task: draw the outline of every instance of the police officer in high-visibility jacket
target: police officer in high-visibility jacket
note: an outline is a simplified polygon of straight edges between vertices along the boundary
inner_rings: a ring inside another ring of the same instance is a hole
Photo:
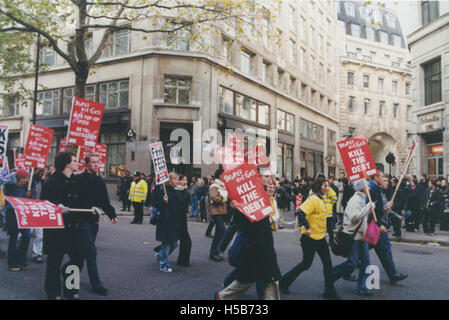
[[[334,236],[333,231],[334,225],[333,208],[336,203],[338,199],[337,195],[333,189],[329,187],[328,193],[321,196],[326,208],[327,214],[326,219],[327,217],[327,232],[329,236],[329,244],[333,243],[334,239]],[[319,173],[316,178],[317,179],[325,179],[325,178],[324,174],[320,173]],[[312,192],[310,191],[309,195]]]
[[[143,220],[143,208],[147,195],[148,190],[148,186],[146,182],[142,177],[141,173],[138,170],[134,175],[134,180],[131,184],[129,195],[129,199],[132,203],[134,208],[134,218],[131,224],[142,224]]]

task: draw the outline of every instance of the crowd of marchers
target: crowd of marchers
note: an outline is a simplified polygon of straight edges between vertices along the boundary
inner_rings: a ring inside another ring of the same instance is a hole
[[[124,211],[134,209],[132,224],[143,224],[144,207],[149,207],[151,214],[149,222],[156,227],[156,240],[158,244],[153,250],[161,272],[174,272],[176,268],[170,262],[170,255],[179,247],[176,266],[189,268],[192,243],[188,229],[188,216],[205,223],[205,236],[212,238],[208,257],[217,263],[227,259],[233,269],[229,274],[223,275],[222,288],[213,296],[218,300],[236,299],[255,283],[258,299],[280,299],[280,293],[289,295],[292,285],[299,275],[311,267],[316,252],[323,264],[324,286],[323,298],[340,299],[333,283],[341,278],[357,282],[356,293],[363,296],[373,295],[366,285],[371,254],[377,255],[392,285],[407,278],[406,274],[399,272],[394,261],[388,231],[392,226],[395,237],[400,240],[402,231],[419,232],[422,224],[424,233],[432,235],[438,223],[441,230],[449,230],[448,185],[445,179],[428,180],[423,174],[418,181],[413,175],[400,181],[395,177],[387,177],[380,171],[370,179],[350,183],[343,173],[337,178],[318,174],[315,178],[297,177],[291,182],[272,173],[269,168],[259,168],[259,175],[273,210],[272,214],[257,222],[253,222],[237,209],[237,203],[229,198],[226,186],[220,178],[224,170],[220,165],[214,176],[188,179],[185,175],[174,172],[169,173],[169,180],[157,185],[153,175],[146,176],[140,172],[131,173],[126,169],[122,171],[117,190]],[[98,173],[98,156],[87,155],[85,172],[78,174],[76,157],[68,152],[56,155],[54,171],[36,170],[30,192],[28,189],[28,170],[16,170],[0,190],[0,204],[3,209],[4,227],[9,237],[6,259],[11,272],[28,270],[27,253],[29,244],[33,239],[32,258],[35,263],[42,263],[46,254],[45,291],[48,299],[80,299],[79,291],[61,286],[61,281],[67,277],[65,270],[69,265],[76,265],[81,269],[86,261],[92,291],[105,296],[108,292],[100,280],[97,264],[95,242],[100,214],[106,213],[113,223],[117,222],[116,212],[110,204],[104,181]],[[64,214],[65,229],[19,229],[11,206],[3,200],[3,188],[6,195],[48,200],[61,207]],[[301,236],[301,261],[285,273],[280,271],[272,233],[286,227],[284,220],[292,212]],[[350,252],[344,264],[332,265],[332,248],[335,242],[336,229],[354,236]],[[374,218],[380,230],[378,242],[373,246],[365,242],[365,234],[369,225]],[[92,209],[92,213],[76,213],[76,208]],[[61,266],[65,253],[71,258],[68,263]],[[355,269],[359,269],[358,277],[353,276]],[[295,201],[299,194],[300,202]]]

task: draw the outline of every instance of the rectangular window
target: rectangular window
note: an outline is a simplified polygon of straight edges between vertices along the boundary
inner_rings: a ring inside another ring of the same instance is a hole
[[[374,29],[370,27],[366,27],[366,39],[371,41],[375,41],[375,31]]]
[[[56,115],[60,113],[59,111],[60,99],[60,91],[58,90],[48,90],[50,91],[46,91],[40,92],[38,94],[38,103],[36,113],[38,115]]]
[[[363,87],[365,88],[369,88],[369,81],[370,77],[367,75],[363,75]]]
[[[405,86],[405,93],[406,95],[410,95],[410,83],[406,83]]]
[[[424,26],[428,24],[438,18],[439,14],[439,1],[421,1],[422,25]]]
[[[73,87],[71,88],[69,88],[63,89],[63,112],[64,114],[69,113],[71,112],[72,104],[72,102],[74,95],[75,88]]]
[[[106,175],[116,175],[118,167],[125,164],[126,154],[126,138],[122,131],[111,131],[107,132],[102,132],[100,135],[100,143],[107,145],[107,153],[106,170]]]
[[[125,30],[114,31],[110,37],[108,45],[106,49],[106,56],[113,56],[122,55],[130,52],[130,32],[131,31],[123,29]]]
[[[92,101],[96,101],[96,86],[94,85],[87,85],[86,88],[85,96],[86,100]]]
[[[257,121],[257,102],[245,96],[236,93],[236,115],[245,119],[253,121]]]
[[[361,36],[361,32],[360,25],[359,25],[352,23],[351,24],[351,35],[355,37],[360,38]]]
[[[168,33],[166,41],[167,47],[174,50],[188,51],[190,48],[190,35],[189,31],[185,28],[181,28],[183,29],[178,30],[175,32]],[[179,25],[173,24],[172,28],[177,28],[178,26]]]
[[[53,48],[44,46],[40,48],[39,57],[39,63],[52,66],[50,65],[55,65],[56,54]]]
[[[129,80],[125,80],[121,81],[116,81],[105,83],[100,84],[100,102],[105,104],[105,109],[109,109],[126,108],[128,107],[129,91]]]
[[[348,104],[348,111],[352,113],[355,112],[355,97],[349,97]]]
[[[393,94],[397,94],[398,85],[398,81],[392,81],[392,92]]]
[[[398,118],[399,116],[399,104],[395,103],[394,105],[393,103],[393,112],[394,118]]]
[[[269,106],[265,104],[259,103],[258,106],[258,123],[265,125],[268,125],[269,123]]]
[[[228,114],[232,115],[234,114],[233,97],[233,91],[232,91],[220,86],[219,89],[219,111]]]
[[[388,32],[383,31],[379,31],[380,37],[380,42],[384,44],[389,44],[389,36]]]
[[[294,115],[292,114],[287,113],[286,116],[286,126],[285,130],[289,132],[294,133]]]
[[[354,85],[354,73],[352,72],[348,72],[347,75],[347,84],[350,85]]]
[[[346,15],[350,16],[355,18],[355,7],[353,3],[349,2],[344,2],[344,4]]]
[[[392,35],[393,39],[393,45],[396,47],[401,48],[402,46],[402,40],[401,36],[397,35]]]
[[[190,99],[191,79],[184,78],[165,77],[164,82],[164,103],[179,104],[187,105],[190,103]]]
[[[378,91],[382,93],[384,92],[384,79],[382,78],[378,78]]]
[[[440,59],[423,65],[424,73],[425,97],[425,105],[429,105],[441,101],[441,60]]]
[[[296,97],[297,95],[296,85],[297,85],[296,79],[294,77],[290,77],[289,94]]]
[[[222,55],[224,60],[227,65],[231,65],[232,57],[231,50],[232,40],[224,37],[222,37]]]
[[[370,113],[371,101],[370,99],[365,99],[364,102],[364,114],[368,114]]]
[[[6,117],[11,117],[19,115],[20,100],[16,97],[13,97],[8,99],[8,108],[5,110],[3,110],[5,118]]]
[[[387,22],[388,27],[392,29],[395,29],[396,27],[396,20],[395,16],[391,14],[387,14],[386,16]]]
[[[289,28],[292,32],[296,33],[296,10],[291,6],[289,6]]]
[[[269,77],[269,70],[270,64],[267,62],[263,61],[262,66],[262,81],[267,84],[270,84]]]
[[[241,71],[246,74],[249,75],[253,74],[252,73],[252,55],[249,53],[245,51],[242,51],[241,54]]]
[[[281,130],[285,130],[286,122],[286,113],[283,111],[278,109],[277,112],[277,129]]]
[[[384,101],[380,101],[379,104],[379,115],[380,117],[384,117],[385,115],[385,103]]]
[[[407,119],[408,121],[412,121],[412,107],[411,105],[407,105]]]
[[[296,64],[296,42],[294,40],[290,39],[289,46],[289,60],[291,64]]]

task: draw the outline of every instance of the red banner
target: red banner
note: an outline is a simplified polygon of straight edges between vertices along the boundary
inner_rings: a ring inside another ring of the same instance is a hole
[[[16,216],[19,229],[30,228],[64,228],[64,225],[61,208],[46,200],[38,200],[14,197],[9,196],[5,196],[6,199],[14,209]]]
[[[225,183],[229,198],[238,202],[237,208],[241,212],[252,222],[259,221],[270,215],[273,211],[269,198],[265,191],[261,180],[255,165],[248,164],[244,164],[232,170],[224,172],[219,178]]]
[[[104,104],[97,102],[85,100],[74,96],[73,100],[67,137],[69,144],[81,146],[94,147],[96,142],[97,142],[100,130],[101,122],[104,110]]]
[[[51,143],[53,138],[54,130],[33,124],[31,124],[24,153],[25,159],[25,163],[24,163],[27,167],[40,168],[45,168],[48,158],[51,146]]]
[[[247,163],[256,165],[256,167],[269,167],[270,165],[269,160],[266,154],[265,146],[261,145],[259,145],[254,147],[246,149],[244,153],[245,155],[245,160]]]
[[[302,204],[303,195],[302,194],[298,194],[297,196],[296,194],[295,210],[295,212],[297,211]]]
[[[369,147],[367,139],[363,137],[356,137],[337,142],[338,148],[344,164],[346,172],[351,182],[365,178],[369,177],[377,173],[376,166]]]

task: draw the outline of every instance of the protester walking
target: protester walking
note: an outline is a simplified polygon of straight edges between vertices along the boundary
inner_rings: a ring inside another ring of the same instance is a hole
[[[77,212],[77,213],[70,212],[69,208],[80,208],[80,187],[74,174],[78,170],[78,165],[76,157],[66,152],[60,152],[55,158],[55,164],[56,170],[43,185],[41,197],[42,200],[48,200],[62,208],[64,224],[64,229],[44,229],[44,253],[47,254],[47,260],[45,280],[45,290],[48,300],[61,300],[61,273],[64,279],[63,282],[64,296],[69,299],[79,299],[79,293],[77,289],[68,289],[65,285],[65,280],[70,272],[66,272],[67,263],[61,270],[61,264],[66,253],[70,258],[70,264],[82,268],[83,256],[77,241],[79,237],[79,232],[78,223],[89,218],[90,213],[86,214]]]
[[[179,253],[176,265],[186,267],[190,266],[190,255],[191,251],[192,243],[188,230],[187,219],[188,207],[191,200],[191,196],[187,188],[187,177],[184,175],[179,175],[175,192],[177,198],[176,215],[178,230],[178,238],[180,243],[179,248]]]
[[[355,234],[352,248],[347,260],[341,264],[333,267],[332,272],[332,276],[334,281],[346,275],[350,275],[358,265],[359,269],[359,275],[357,289],[356,291],[358,295],[367,296],[371,295],[371,291],[366,287],[366,280],[368,276],[365,269],[370,265],[369,246],[364,240],[364,236],[368,225],[367,222],[369,213],[375,208],[375,204],[372,202],[366,203],[365,199],[369,191],[365,180],[359,180],[354,183],[355,194],[349,201],[344,213],[343,226],[343,232],[352,236]]]
[[[178,204],[176,191],[175,189],[177,185],[178,174],[174,172],[169,173],[169,181],[164,183],[165,191],[161,185],[157,187],[154,192],[153,203],[160,213],[160,215],[156,227],[156,240],[161,242],[160,248],[156,253],[156,259],[159,261],[160,271],[169,273],[174,271],[173,270],[170,265],[168,257],[178,247],[178,228],[176,215]]]
[[[141,173],[138,170],[134,175],[134,180],[131,184],[129,195],[129,199],[132,203],[134,208],[134,218],[131,222],[131,224],[142,224],[143,220],[143,212],[144,208],[143,207],[146,200],[148,189],[147,183],[142,177]]]
[[[85,209],[95,208],[97,214],[90,216],[90,221],[83,222],[79,223],[79,245],[82,251],[83,257],[86,261],[91,288],[93,292],[101,296],[106,296],[109,292],[103,285],[100,279],[97,264],[97,252],[95,244],[96,239],[99,229],[99,214],[106,213],[113,224],[118,222],[117,216],[114,208],[110,203],[105,182],[101,176],[97,175],[99,162],[99,156],[92,154],[88,154],[85,158],[86,167],[83,173],[79,174],[77,178],[80,188],[80,208],[87,208]]]
[[[329,248],[325,238],[326,232],[326,217],[328,212],[323,200],[323,196],[328,194],[329,190],[329,185],[326,179],[318,178],[312,185],[311,193],[307,199],[301,206],[296,213],[301,230],[302,235],[301,240],[301,244],[303,252],[303,261],[283,275],[279,284],[281,292],[285,294],[289,294],[289,287],[301,273],[311,267],[315,253],[318,253],[323,265],[323,270],[325,282],[325,290],[323,296],[326,299],[340,299],[335,289],[332,277],[332,263]]]
[[[7,202],[6,209],[6,226],[8,235],[9,235],[7,259],[9,270],[15,272],[30,269],[26,262],[26,258],[30,240],[30,229],[19,229],[17,222],[16,214],[12,206]],[[29,179],[28,171],[24,169],[20,169],[15,172],[16,182],[15,184],[5,184],[5,195],[10,196],[24,198],[30,198],[27,194],[27,190]],[[19,242],[18,239],[19,233],[21,237]]]
[[[226,189],[224,183],[220,179],[220,175],[225,171],[221,168],[216,170],[214,175],[215,179],[213,184],[209,187],[209,197],[210,201],[209,208],[209,212],[211,221],[215,224],[215,231],[209,254],[210,259],[218,262],[224,259],[221,254],[220,250],[218,246],[221,239],[225,231],[224,218],[227,213],[227,208],[226,204],[228,197]]]

